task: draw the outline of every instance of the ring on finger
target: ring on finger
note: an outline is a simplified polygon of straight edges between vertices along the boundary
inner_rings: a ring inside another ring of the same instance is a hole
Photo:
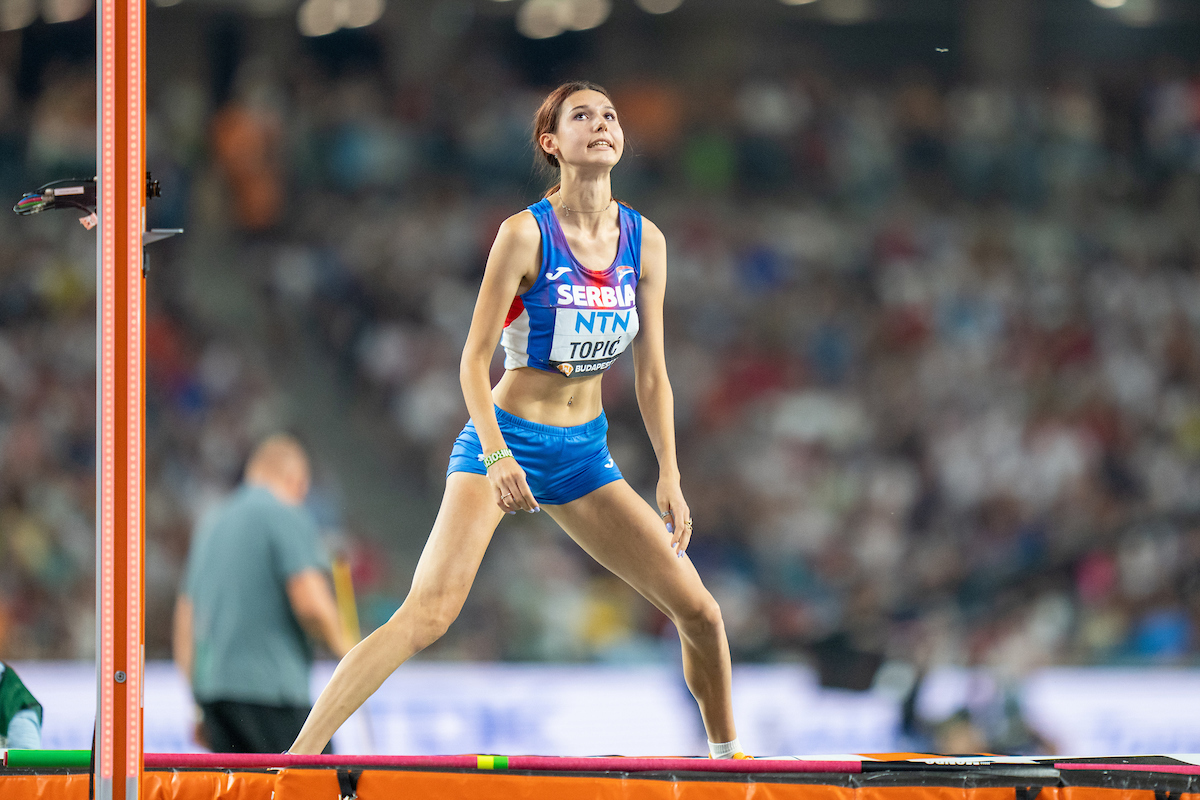
[[[505,493],[501,495],[502,499],[506,499],[512,496],[512,494],[510,493]]]
[[[688,520],[684,522],[685,527],[686,527],[690,529],[692,526],[692,520]]]
[[[669,511],[665,511],[660,513],[660,518],[664,518],[664,519],[672,513]]]

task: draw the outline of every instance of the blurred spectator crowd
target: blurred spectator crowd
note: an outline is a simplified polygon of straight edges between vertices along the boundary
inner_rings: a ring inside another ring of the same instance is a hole
[[[697,521],[691,556],[722,605],[735,660],[816,659],[836,685],[858,685],[856,670],[885,658],[924,670],[940,664],[985,665],[1012,679],[1044,664],[1193,664],[1200,649],[1200,71],[1167,63],[1094,78],[1066,71],[1032,90],[1010,90],[902,70],[885,80],[817,70],[704,83],[629,77],[609,85],[629,139],[615,192],[662,226],[669,242],[668,345],[685,490]],[[547,181],[531,172],[530,119],[543,94],[483,54],[429,81],[398,81],[370,61],[341,70],[301,54],[288,65],[247,58],[222,99],[200,83],[166,76],[150,87],[149,160],[165,196],[151,207],[152,223],[190,230],[150,266],[147,657],[168,654],[168,613],[195,516],[235,483],[254,438],[298,418],[296,374],[277,369],[282,357],[326,362],[353,399],[344,416],[368,420],[391,483],[416,488],[431,509],[438,500],[451,441],[466,419],[456,372],[487,250],[500,220],[538,198]],[[0,217],[0,648],[7,658],[88,657],[93,646],[94,237],[62,214],[56,219]],[[637,661],[678,657],[667,621],[594,565],[545,518],[505,521],[461,619],[430,655],[479,659]],[[11,195],[22,180],[91,168],[94,140],[89,69],[48,69],[40,93],[22,100],[0,74],[0,172]],[[403,597],[408,579],[392,552],[397,541],[421,542],[428,520],[395,519],[391,530],[367,530],[345,506],[325,516],[355,565],[365,625],[378,625]],[[657,469],[633,398],[631,362],[622,360],[604,380],[613,454],[632,484],[652,500]],[[249,326],[210,310],[238,305]]]

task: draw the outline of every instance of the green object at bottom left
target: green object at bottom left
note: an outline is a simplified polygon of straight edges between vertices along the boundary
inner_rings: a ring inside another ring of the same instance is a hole
[[[5,760],[6,766],[14,768],[68,768],[77,767],[88,768],[91,763],[91,750],[7,750]]]

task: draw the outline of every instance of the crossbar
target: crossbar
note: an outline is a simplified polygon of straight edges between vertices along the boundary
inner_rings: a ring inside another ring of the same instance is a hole
[[[624,772],[683,771],[741,773],[858,773],[862,771],[862,761],[842,760],[775,759],[745,760],[669,757],[578,757],[455,755],[424,756],[374,755],[208,754],[146,753],[145,760],[146,769],[180,768],[187,769],[252,769],[298,767],[326,768],[350,766],[357,767],[521,770],[583,772],[618,771]]]

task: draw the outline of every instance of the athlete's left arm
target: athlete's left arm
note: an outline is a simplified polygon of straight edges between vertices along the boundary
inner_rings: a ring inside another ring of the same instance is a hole
[[[667,372],[665,360],[663,313],[666,283],[666,247],[665,238],[659,228],[643,218],[641,270],[637,291],[637,304],[640,327],[638,335],[633,344],[636,394],[642,417],[659,462],[660,474],[656,495],[658,506],[672,534],[671,544],[680,556],[687,549],[691,533],[691,514],[681,489],[675,439],[673,395]]]

